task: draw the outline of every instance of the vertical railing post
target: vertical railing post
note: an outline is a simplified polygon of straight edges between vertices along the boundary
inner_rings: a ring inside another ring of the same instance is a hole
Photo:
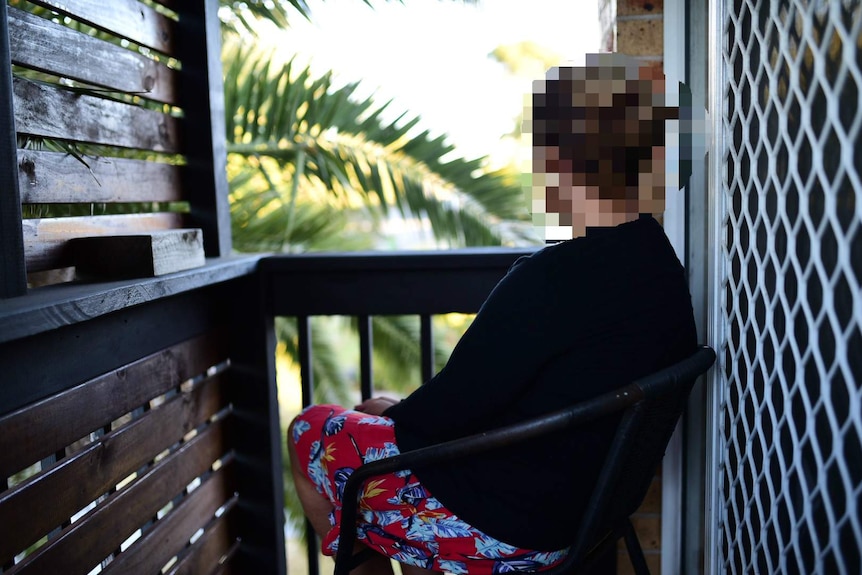
[[[309,407],[314,401],[313,359],[311,325],[309,316],[297,316],[298,348],[300,366],[301,396],[302,408]],[[305,525],[308,566],[309,575],[319,575],[318,543],[316,534],[310,522],[306,520]]]
[[[307,407],[313,403],[313,395],[314,387],[312,361],[312,348],[310,320],[309,316],[299,316],[297,319],[298,343],[298,348],[300,367],[301,389],[301,399],[303,408]]]
[[[420,337],[421,359],[421,383],[427,383],[434,375],[434,361],[435,349],[433,339],[432,318],[430,314],[421,314]]]
[[[360,387],[362,400],[370,398],[373,393],[373,359],[372,361],[373,350],[372,318],[368,315],[360,315],[358,318],[358,327],[360,339]]]

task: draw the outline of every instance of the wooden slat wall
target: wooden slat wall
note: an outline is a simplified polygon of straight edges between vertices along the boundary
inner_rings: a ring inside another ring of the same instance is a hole
[[[178,451],[158,462],[135,482],[119,491],[84,517],[63,530],[58,536],[21,562],[20,567],[8,573],[33,574],[60,573],[85,575],[114,551],[139,528],[149,521],[191,482],[206,472],[225,452],[225,422],[218,421],[180,447]],[[164,557],[166,563],[171,557]]]
[[[4,246],[13,247],[16,240],[25,256],[4,260],[2,297],[22,292],[22,263],[28,274],[73,266],[63,244],[77,236],[82,222],[61,216],[100,211],[94,204],[119,204],[105,212],[135,214],[159,209],[154,203],[173,202],[167,209],[184,211],[183,216],[137,215],[96,226],[97,215],[84,227],[101,229],[98,235],[184,227],[202,227],[206,256],[230,254],[230,225],[225,172],[225,153],[217,1],[205,0],[186,3],[162,2],[179,13],[167,16],[136,0],[118,0],[107,3],[100,0],[39,0],[32,3],[70,18],[71,22],[7,6],[9,47],[3,58],[21,69],[6,91],[11,96],[15,129],[26,149],[18,149],[15,160],[0,157],[0,171],[10,174],[12,189],[18,189],[20,203],[12,200],[6,217],[14,225],[4,225]],[[33,216],[56,220],[50,237],[33,233],[35,226],[42,229],[47,221],[32,223]],[[93,26],[107,36],[94,37],[84,30]],[[18,205],[23,206],[25,221],[20,232],[18,212]],[[40,273],[39,283],[63,280]],[[68,204],[79,208],[51,208],[51,204]],[[114,228],[119,221],[129,226],[121,231]],[[70,153],[56,152],[57,144]],[[98,146],[88,155],[87,146]],[[187,37],[177,40],[180,30]],[[46,152],[42,140],[50,142]]]
[[[105,374],[72,389],[11,413],[0,418],[0,437],[2,441],[2,456],[0,460],[0,477],[6,477],[60,450],[88,433],[105,425],[143,404],[151,398],[166,393],[175,386],[225,359],[226,353],[223,336],[216,332],[196,337],[128,364],[122,369]]]
[[[235,498],[225,503],[227,494],[233,493],[234,487],[233,476],[235,472],[233,461],[229,458],[226,463],[216,471],[210,479],[197,488],[168,515],[162,519],[139,541],[129,549],[119,554],[103,573],[107,574],[158,573],[165,564],[164,557],[174,557],[180,554],[197,531],[215,517],[216,513],[221,506],[234,504]],[[234,542],[223,542],[214,550],[219,555],[206,557],[210,569]]]
[[[3,448],[0,457],[0,475],[6,477],[55,452],[58,462],[0,494],[0,524],[17,526],[0,539],[0,566],[11,564],[12,558],[46,535],[51,534],[45,544],[3,573],[87,573],[110,556],[116,564],[111,573],[156,572],[175,557],[179,562],[208,561],[206,568],[195,572],[210,572],[235,545],[236,531],[215,515],[218,508],[235,505],[234,465],[228,444],[233,418],[226,387],[224,340],[218,332],[191,339],[64,392],[0,418],[0,436]],[[76,447],[78,439],[103,429],[108,432],[83,447]],[[144,533],[122,553],[116,553],[122,543],[142,528]],[[202,527],[210,534],[187,549],[190,538]],[[97,505],[84,516],[70,524],[68,519],[93,502]],[[157,519],[158,512],[173,501],[173,509]],[[223,365],[215,375],[207,376],[210,366]],[[190,492],[185,488],[199,477],[200,484]],[[174,392],[185,381],[181,392]]]
[[[169,400],[165,406],[151,411],[140,418],[92,443],[60,465],[53,467],[22,486],[0,495],[0,524],[17,525],[16,531],[5,534],[0,543],[0,556],[7,559],[31,544],[121,482],[125,478],[153,460],[157,455],[195,428],[203,424],[223,407],[221,378],[216,378],[192,391]],[[99,469],[99,474],[91,473],[93,469]]]

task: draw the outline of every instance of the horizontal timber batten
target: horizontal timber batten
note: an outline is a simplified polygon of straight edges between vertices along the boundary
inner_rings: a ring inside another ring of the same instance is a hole
[[[225,406],[224,377],[220,375],[202,382],[190,391],[179,394],[162,405],[148,411],[140,417],[100,438],[41,474],[5,493],[0,493],[0,524],[16,524],[17,528],[0,539],[0,564],[6,562],[100,496],[108,492],[125,478],[145,466],[160,453],[180,441],[185,434],[203,424]],[[97,406],[100,401],[93,398],[90,403]],[[102,404],[110,393],[100,396]]]
[[[99,29],[133,41],[137,43],[157,50],[166,54],[172,54],[175,23],[169,18],[160,14],[148,6],[135,0],[110,0],[110,10],[106,10],[105,0],[29,0],[34,4],[48,8]]]
[[[8,12],[12,63],[46,73],[170,104],[177,104],[176,85],[176,73],[165,65],[133,51],[88,35],[52,21],[20,10],[9,7]]]
[[[170,153],[179,153],[179,126],[180,120],[169,115],[130,104],[109,100],[95,96],[78,94],[73,91],[16,77],[13,81],[15,125],[18,133],[31,136]]]
[[[129,159],[85,156],[79,159],[67,153],[26,150],[18,149],[18,179],[22,204],[39,203],[117,203],[182,201],[181,182],[183,167],[164,163]]]

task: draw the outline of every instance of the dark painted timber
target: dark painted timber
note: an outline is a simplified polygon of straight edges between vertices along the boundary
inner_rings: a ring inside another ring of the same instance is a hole
[[[6,9],[0,10],[0,191],[0,246],[2,253],[0,260],[0,299],[20,295],[26,292],[26,281],[24,267],[24,249],[21,220],[21,209],[17,173],[17,151],[16,132],[14,124],[12,75],[10,57],[10,45]]]
[[[271,314],[278,316],[319,315],[439,314],[451,312],[475,313],[495,286],[519,257],[535,253],[535,248],[475,248],[442,252],[407,252],[340,254],[307,254],[295,256],[273,256],[263,259],[260,264]]]

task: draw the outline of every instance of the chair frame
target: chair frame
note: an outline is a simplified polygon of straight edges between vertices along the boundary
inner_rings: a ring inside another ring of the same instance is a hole
[[[542,435],[564,431],[613,413],[624,412],[590,499],[581,524],[565,561],[551,569],[541,572],[548,575],[570,574],[588,565],[622,536],[637,575],[649,574],[643,553],[628,516],[608,528],[602,527],[602,517],[607,513],[614,493],[641,488],[643,477],[621,477],[620,472],[642,422],[648,401],[677,394],[682,398],[687,397],[696,379],[710,368],[715,360],[715,351],[707,346],[700,346],[692,355],[677,363],[616,390],[553,413],[491,431],[407,452],[360,466],[352,474],[345,486],[343,500],[358,503],[343,507],[335,575],[344,575],[371,556],[367,550],[354,555],[352,551],[356,540],[356,530],[342,527],[356,524],[359,493],[365,481],[372,477],[400,470],[432,465],[465,457],[494,448],[499,448]],[[669,433],[652,468],[658,465],[670,437]],[[641,489],[639,501],[645,496],[645,490]]]

